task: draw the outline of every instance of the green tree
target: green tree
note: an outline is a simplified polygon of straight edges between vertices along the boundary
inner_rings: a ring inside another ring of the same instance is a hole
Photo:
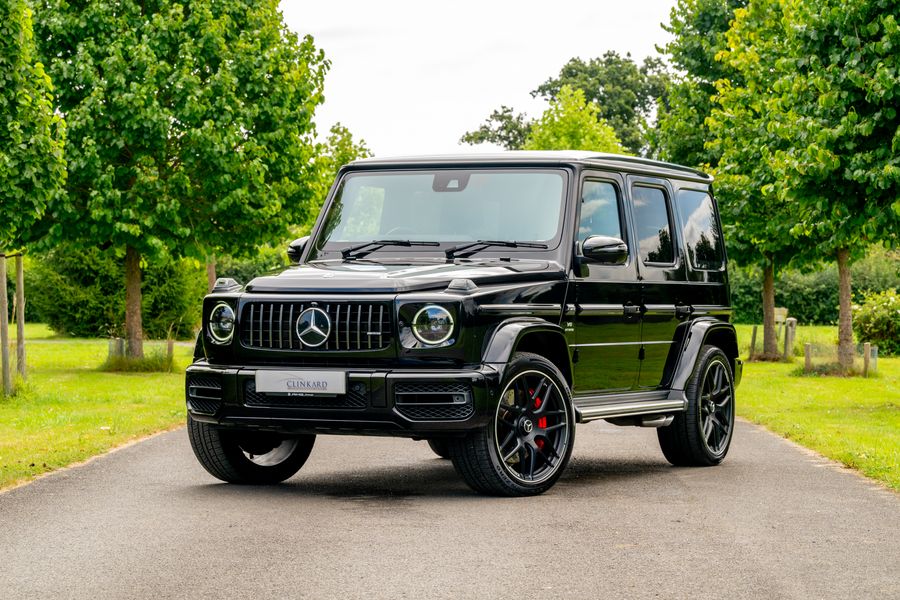
[[[464,134],[460,140],[460,142],[472,145],[483,143],[490,143],[498,145],[508,150],[515,150],[522,149],[531,130],[532,122],[522,113],[514,114],[513,109],[506,106],[502,106],[493,112],[478,129]]]
[[[587,102],[582,90],[564,86],[541,117],[535,122],[524,145],[525,150],[590,150],[600,152],[622,153],[624,151],[612,127],[599,117],[596,104]]]
[[[51,82],[42,65],[37,59],[32,27],[32,13],[24,0],[0,0],[0,216],[0,251],[9,246],[21,246],[27,239],[34,223],[44,212],[49,202],[61,189],[65,181],[65,162],[63,157],[64,133],[64,122],[53,110]]]
[[[565,64],[557,77],[551,77],[531,93],[533,97],[540,96],[550,101],[556,100],[564,87],[581,90],[586,100],[597,108],[596,115],[612,127],[625,150],[634,154],[641,154],[647,146],[648,121],[652,118],[659,98],[664,95],[668,76],[663,63],[658,58],[646,58],[640,66],[628,55],[623,57],[611,50],[601,57],[585,61],[575,57]],[[461,142],[471,144],[487,142],[497,144],[511,150],[523,148],[534,124],[523,113],[515,114],[511,107],[502,106],[491,114],[479,128],[463,135]]]
[[[746,5],[747,0],[679,0],[670,13],[670,22],[662,28],[672,35],[672,40],[658,50],[665,53],[678,73],[668,81],[666,94],[658,109],[656,126],[651,139],[652,153],[667,161],[699,168],[715,167],[718,163],[718,155],[706,143],[711,137],[706,120],[713,108],[717,80],[737,83],[740,74],[725,61],[717,60],[717,55],[728,49],[726,34],[734,17],[734,11]]]
[[[835,254],[839,273],[839,361],[846,369],[853,361],[850,260],[867,244],[881,240],[896,246],[900,232],[900,116],[897,109],[900,92],[900,30],[898,5],[892,0],[871,0],[849,3],[838,0],[781,0],[785,17],[774,26],[786,49],[784,58],[775,64],[777,79],[766,107],[770,112],[768,127],[789,144],[769,158],[773,169],[784,185],[779,191],[780,198],[796,204],[800,218],[793,231],[820,240],[821,249]],[[767,8],[776,0],[751,0]]]
[[[777,6],[768,7],[752,6],[735,10],[736,20],[719,44],[717,58],[721,65],[716,72],[724,76],[716,81],[717,94],[706,122],[710,138],[706,147],[716,166],[712,169],[717,179],[716,190],[729,244],[729,255],[742,265],[758,265],[762,268],[763,350],[766,356],[778,355],[774,312],[775,304],[775,269],[792,261],[798,264],[808,257],[812,260],[819,258],[815,246],[805,239],[801,240],[791,232],[797,217],[794,205],[784,200],[779,193],[783,186],[771,167],[771,157],[787,143],[769,128],[769,115],[766,105],[774,90],[773,65],[781,59],[785,50],[778,37],[770,34],[770,27],[778,21],[780,13]]]
[[[284,239],[291,224],[304,222],[315,186],[313,112],[322,99],[323,80],[328,64],[309,36],[301,39],[285,28],[276,0],[237,0],[172,2],[124,0],[114,5],[98,0],[73,4],[62,0],[46,0],[37,16],[35,29],[41,53],[57,86],[57,106],[69,123],[69,176],[66,196],[53,205],[48,225],[49,240],[69,239],[83,247],[112,246],[124,249],[126,289],[125,329],[129,356],[142,356],[141,262],[167,250],[175,256],[188,254],[203,259],[226,249],[230,253],[250,252],[264,240]]]
[[[579,58],[573,58],[562,68],[558,76],[547,80],[532,92],[532,96],[541,96],[550,100],[556,99],[565,85],[583,91],[587,101],[597,106],[598,117],[605,120],[614,130],[622,145],[631,154],[641,154],[647,146],[646,133],[648,121],[653,117],[657,102],[664,94],[668,75],[663,62],[659,58],[647,57],[639,66],[628,53],[624,57],[613,51],[608,51],[603,56],[585,61]]]

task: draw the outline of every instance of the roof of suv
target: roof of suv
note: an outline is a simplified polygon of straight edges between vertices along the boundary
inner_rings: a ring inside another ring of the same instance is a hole
[[[633,156],[585,151],[507,151],[492,153],[468,153],[437,155],[427,155],[368,158],[358,160],[349,164],[355,167],[370,167],[408,165],[455,165],[460,166],[518,164],[546,165],[551,164],[579,164],[602,167],[644,174],[653,174],[698,180],[708,183],[712,181],[712,176],[698,170],[671,163]]]

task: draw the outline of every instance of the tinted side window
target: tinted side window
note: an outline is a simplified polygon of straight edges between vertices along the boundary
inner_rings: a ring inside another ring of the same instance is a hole
[[[711,197],[705,192],[686,190],[678,192],[677,203],[683,233],[691,263],[697,269],[719,269],[722,265],[724,256],[721,233],[717,222]]]
[[[633,190],[634,214],[638,237],[641,257],[644,262],[651,263],[674,263],[674,247],[671,232],[671,221],[665,195],[661,189],[655,188],[636,186]]]
[[[578,236],[580,242],[592,235],[603,235],[622,239],[619,204],[616,188],[613,184],[606,182],[589,180],[584,182],[582,194],[581,211]]]

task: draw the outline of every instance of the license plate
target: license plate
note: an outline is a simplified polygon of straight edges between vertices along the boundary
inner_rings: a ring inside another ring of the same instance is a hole
[[[327,395],[344,394],[346,390],[346,373],[342,371],[261,371],[256,372],[255,380],[256,390],[261,393],[270,393],[294,395]]]

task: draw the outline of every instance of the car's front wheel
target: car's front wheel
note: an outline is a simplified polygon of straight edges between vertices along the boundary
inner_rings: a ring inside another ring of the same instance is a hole
[[[188,433],[193,451],[201,465],[213,476],[228,483],[262,485],[279,483],[291,477],[304,465],[309,456],[315,441],[315,435],[283,436],[275,433],[231,430],[196,421],[188,415]]]
[[[545,357],[529,353],[516,353],[508,364],[499,401],[493,419],[488,426],[461,439],[449,440],[450,455],[456,469],[470,487],[481,493],[506,496],[524,496],[540,494],[553,486],[567,465],[573,447],[575,418],[568,385],[557,367]]]

